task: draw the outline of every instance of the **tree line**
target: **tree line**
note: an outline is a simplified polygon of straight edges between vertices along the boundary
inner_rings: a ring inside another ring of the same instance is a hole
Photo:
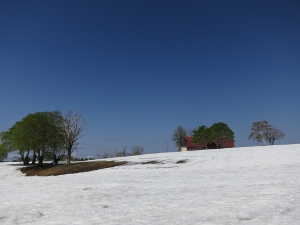
[[[188,131],[179,125],[174,131],[172,138],[175,144],[179,151],[181,146],[182,147],[187,136],[187,134],[193,137],[193,143],[197,143],[200,150],[203,143],[204,143],[207,150],[207,145],[213,142],[216,144],[216,148],[222,148],[223,139],[227,139],[235,143],[234,137],[234,133],[228,126],[228,125],[222,122],[214,124],[210,127],[203,125],[193,130]],[[285,137],[284,133],[273,125],[269,124],[269,122],[265,120],[261,121],[253,122],[250,135],[249,134],[248,139],[251,139],[255,141],[262,142],[266,145],[274,145],[274,142],[281,139]]]
[[[137,146],[132,146],[130,149],[130,151],[128,151],[126,146],[123,147],[122,150],[118,151],[117,149],[107,149],[102,152],[103,153],[98,153],[96,156],[97,159],[107,158],[122,157],[138,155],[142,155],[145,149],[144,147],[139,146],[135,145]]]
[[[222,148],[223,140],[226,139],[231,140],[229,141],[235,142],[234,137],[235,139],[234,133],[228,126],[228,125],[222,122],[217,122],[219,123],[215,123],[210,127],[203,125],[193,130],[189,131],[185,130],[182,126],[179,125],[175,130],[173,134],[172,138],[179,151],[183,145],[188,133],[193,139],[192,138],[193,142],[194,143],[198,144],[198,148],[201,149],[201,146],[204,142],[206,150],[209,143],[215,143],[217,149],[218,148]]]
[[[0,157],[6,158],[8,153],[17,150],[24,165],[27,165],[31,162],[40,166],[43,166],[44,157],[51,158],[56,165],[61,160],[67,160],[67,165],[71,164],[70,163],[73,151],[77,148],[79,138],[83,136],[82,132],[85,124],[85,120],[81,114],[68,110],[67,114],[63,116],[60,111],[44,112],[37,112],[33,114],[29,114],[20,121],[16,122],[13,126],[6,131],[0,133],[0,138],[1,142],[0,147]]]

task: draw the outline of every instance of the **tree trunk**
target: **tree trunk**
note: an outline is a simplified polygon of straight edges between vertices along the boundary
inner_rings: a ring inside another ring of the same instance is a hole
[[[44,155],[40,155],[42,156],[39,156],[38,166],[43,166]]]
[[[35,151],[33,151],[32,163],[31,164],[35,165],[36,163],[37,156]]]
[[[71,154],[68,154],[67,159],[67,163],[65,164],[70,165],[71,158]]]
[[[271,145],[274,145],[275,140],[272,140]]]
[[[25,156],[24,152],[20,152],[21,158],[24,165],[29,165],[29,160],[30,162],[29,158],[28,154],[29,156],[29,149],[27,153],[26,156]]]
[[[57,157],[57,156],[54,152],[53,157],[53,161],[55,164],[56,165],[57,165],[59,160],[60,160],[60,157]]]
[[[71,157],[72,152],[71,149],[73,149],[69,147],[69,149],[67,151],[68,155],[67,156],[67,161],[66,165],[70,165]]]
[[[44,155],[41,151],[41,150],[36,151],[38,152],[38,166],[43,166]]]
[[[71,159],[71,157],[73,145],[69,144],[68,143],[67,152],[67,161],[66,165],[70,165]]]

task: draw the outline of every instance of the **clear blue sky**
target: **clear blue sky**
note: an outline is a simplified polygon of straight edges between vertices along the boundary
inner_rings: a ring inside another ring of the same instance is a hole
[[[300,0],[280,1],[216,1],[212,0],[202,1],[156,1],[151,0],[124,1],[112,0],[89,1],[62,0],[37,1],[6,1],[0,0],[0,104],[0,131],[4,131],[31,112],[60,110],[64,115],[69,108],[79,112],[89,121],[85,128],[85,137],[81,139],[80,155],[94,155],[106,149],[137,145],[144,146],[146,153],[166,151],[165,138],[168,142],[169,151],[177,151],[170,135],[179,124],[188,129],[203,125],[210,126],[216,122],[225,122],[235,133],[237,146],[250,146],[258,143],[247,140],[253,121],[267,120],[285,133],[286,137],[274,144],[291,144],[300,142]]]

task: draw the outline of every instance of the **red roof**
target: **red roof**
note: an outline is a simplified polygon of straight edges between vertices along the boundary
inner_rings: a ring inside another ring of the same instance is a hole
[[[198,143],[193,143],[193,137],[185,137],[186,143],[184,145],[185,147],[190,148],[198,148]],[[223,139],[222,147],[225,148],[231,148],[235,146],[233,142],[231,140],[227,139]],[[202,143],[201,146],[201,148],[205,148],[206,147],[206,143]],[[213,141],[214,144],[217,141]]]
[[[185,137],[186,142],[185,146],[189,148],[198,148],[198,144],[197,143],[193,143],[193,137]],[[203,146],[205,147],[204,143]]]

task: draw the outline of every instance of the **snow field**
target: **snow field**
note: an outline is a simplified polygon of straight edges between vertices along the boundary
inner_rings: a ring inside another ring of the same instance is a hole
[[[280,145],[279,146],[255,147],[155,154],[113,159],[130,161],[127,165],[84,173],[45,177],[26,177],[16,170],[20,165],[12,163],[0,163],[0,224],[119,224],[273,224],[299,224],[300,218],[300,145]],[[157,162],[154,164],[140,164],[150,161]]]

